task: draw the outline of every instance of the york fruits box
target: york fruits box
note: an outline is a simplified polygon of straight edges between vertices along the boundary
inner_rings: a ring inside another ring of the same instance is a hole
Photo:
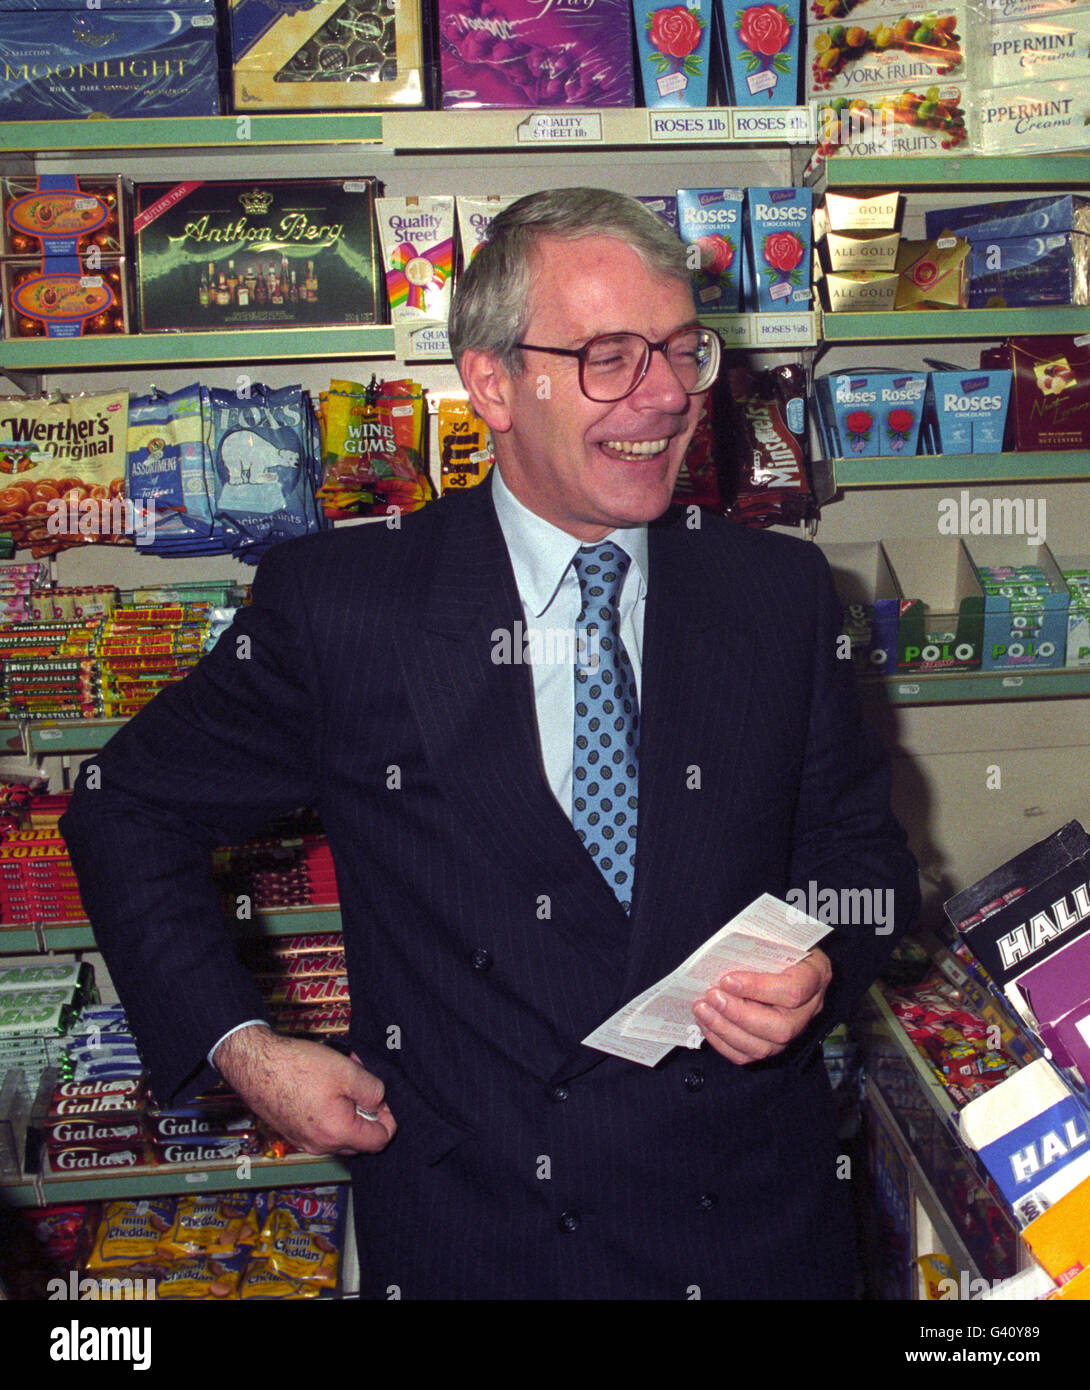
[[[693,275],[694,296],[699,310],[734,312],[739,309],[742,223],[744,196],[741,189],[677,189],[677,206],[679,234],[696,258]]]
[[[965,69],[965,11],[960,6],[929,11],[908,9],[874,18],[865,24],[856,22],[854,14],[839,22],[811,27],[807,30],[808,88],[809,96],[930,83],[963,76]]]
[[[423,43],[419,0],[315,0],[301,4],[285,4],[275,0],[230,0],[233,98],[235,110],[318,110],[420,105],[423,101]]]
[[[381,302],[375,231],[373,180],[279,180],[137,185],[135,226],[138,241],[140,314],[142,331],[219,329],[224,327],[376,323]]]
[[[532,0],[438,0],[437,25],[443,108],[505,108],[634,106],[634,77],[631,48],[631,10],[628,0],[561,0],[545,6]]]
[[[750,187],[745,191],[750,253],[757,312],[806,310],[811,303],[812,195],[810,188],[766,188]]]
[[[649,107],[707,106],[709,102],[709,68],[714,0],[688,0],[684,5],[672,0],[634,0],[636,32],[642,83],[643,105]]]
[[[135,10],[88,6],[78,10],[36,10],[31,23],[20,11],[0,12],[0,118],[19,119],[219,115],[221,109],[215,17],[212,13],[158,7]]]

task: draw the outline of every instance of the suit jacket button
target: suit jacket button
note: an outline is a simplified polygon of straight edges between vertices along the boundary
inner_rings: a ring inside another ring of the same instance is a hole
[[[471,958],[471,964],[475,970],[485,971],[491,968],[493,961],[490,952],[484,949],[478,949],[473,954]]]
[[[580,1224],[581,1218],[579,1213],[575,1211],[566,1211],[558,1218],[558,1227],[561,1232],[569,1233],[575,1231]]]
[[[568,1087],[562,1084],[557,1084],[549,1088],[547,1092],[549,1099],[555,1102],[560,1103],[565,1101],[569,1098],[570,1092]]]
[[[686,1089],[691,1092],[696,1092],[702,1089],[705,1083],[705,1078],[703,1072],[697,1069],[690,1069],[683,1075],[683,1082]]]
[[[697,1202],[698,1208],[702,1210],[710,1210],[716,1207],[719,1199],[715,1193],[708,1192],[700,1195]]]

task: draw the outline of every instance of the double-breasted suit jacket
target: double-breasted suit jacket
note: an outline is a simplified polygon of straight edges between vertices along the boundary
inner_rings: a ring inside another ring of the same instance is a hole
[[[541,762],[530,667],[494,659],[523,613],[488,486],[432,504],[401,522],[346,529],[277,546],[258,569],[251,603],[191,676],[160,695],[89,762],[63,825],[97,937],[140,1042],[161,1105],[187,1098],[214,1078],[204,1056],[222,1034],[266,1012],[235,950],[207,864],[212,845],[237,842],[273,816],[308,803],[317,806],[335,855],[352,1001],[351,1047],[384,1084],[399,1131],[384,1152],[352,1160],[363,1294],[378,1297],[551,1298],[824,1297],[852,1293],[848,1181],[837,1175],[835,1125],[819,1039],[849,1011],[918,907],[916,867],[888,805],[888,761],[860,717],[849,662],[838,657],[839,610],[825,561],[815,546],[712,518],[670,514],[651,525],[643,660],[637,856],[632,916],[625,915],[549,789]],[[818,889],[894,891],[897,928],[842,920],[824,944],[835,970],[821,1017],[778,1058],[739,1067],[709,1049],[677,1049],[652,1069],[583,1047],[580,1040],[624,1002],[660,978],[759,893]]]

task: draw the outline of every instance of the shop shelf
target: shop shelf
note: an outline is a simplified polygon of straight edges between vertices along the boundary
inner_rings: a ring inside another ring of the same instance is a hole
[[[253,1159],[244,1178],[239,1176],[239,1161],[235,1159],[194,1165],[167,1165],[115,1171],[93,1170],[83,1173],[61,1174],[46,1170],[38,1179],[44,1202],[48,1203],[147,1197],[207,1191],[252,1190],[256,1187],[339,1183],[350,1181],[347,1166],[338,1159],[298,1154],[277,1160]]]
[[[1022,481],[1069,481],[1090,479],[1090,454],[1085,451],[1056,452],[1008,453],[993,455],[948,455],[870,458],[841,458],[830,460],[838,489],[927,485],[982,484]]]
[[[1008,671],[910,674],[894,677],[863,677],[859,683],[862,700],[868,704],[919,705],[971,703],[986,703],[1005,700],[1035,700],[1090,697],[1090,669],[1060,669],[1032,671],[1019,674]]]
[[[0,153],[44,153],[72,151],[222,148],[320,144],[376,144],[382,141],[383,116],[371,113],[302,113],[298,114],[110,119],[79,119],[48,121],[11,121],[0,123]]]
[[[827,342],[921,341],[931,342],[943,339],[994,339],[1017,335],[1076,334],[1090,331],[1090,306],[1044,306],[1037,308],[924,310],[830,313],[823,316],[822,338]]]
[[[7,924],[0,926],[0,954],[23,954],[36,953],[44,949],[34,923],[23,924]]]
[[[65,339],[16,339],[0,342],[0,369],[54,371],[75,367],[117,367],[135,365],[190,365],[263,361],[338,360],[366,357],[394,357],[394,330],[388,325],[339,325],[335,326],[229,331],[118,335],[102,335]]]
[[[311,906],[279,909],[257,913],[253,918],[239,922],[240,933],[247,936],[273,937],[306,933],[328,933],[341,931],[341,918],[339,905],[321,907]],[[88,920],[72,921],[44,921],[36,924],[41,940],[30,930],[31,945],[7,946],[5,937],[0,937],[0,951],[26,950],[66,951],[95,949],[96,942]]]
[[[882,156],[848,158],[835,156],[824,163],[815,181],[817,189],[894,188],[901,190],[917,188],[1023,186],[1090,188],[1090,153],[1013,156],[906,157],[893,160]]]

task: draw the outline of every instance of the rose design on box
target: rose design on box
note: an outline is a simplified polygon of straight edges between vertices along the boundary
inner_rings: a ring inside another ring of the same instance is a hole
[[[851,448],[853,453],[862,453],[870,439],[870,432],[873,427],[873,418],[869,411],[857,410],[848,415],[844,422],[851,441]]]
[[[661,96],[684,91],[690,78],[699,78],[704,72],[701,58],[696,52],[701,43],[706,25],[697,13],[683,5],[674,5],[667,8],[652,11],[647,17],[644,25],[650,47],[647,61],[657,69],[656,87]]]
[[[890,412],[887,422],[889,447],[892,451],[898,453],[904,450],[910,434],[913,429],[915,418],[912,412],[903,408],[898,408]]]
[[[777,231],[764,238],[761,253],[765,266],[764,273],[769,279],[768,292],[772,300],[787,299],[790,295],[791,287],[801,285],[800,267],[806,253],[805,245],[796,233],[788,231]]]
[[[700,269],[707,274],[718,276],[724,285],[733,284],[733,277],[728,273],[734,259],[734,247],[728,239],[720,235],[701,236],[695,242],[700,254]]]
[[[737,36],[736,55],[745,67],[745,85],[751,97],[765,93],[771,101],[779,84],[778,77],[791,77],[795,67],[790,50],[797,31],[797,15],[786,5],[777,6],[765,3],[736,11],[734,29]],[[785,97],[788,102],[794,101],[794,90]]]

